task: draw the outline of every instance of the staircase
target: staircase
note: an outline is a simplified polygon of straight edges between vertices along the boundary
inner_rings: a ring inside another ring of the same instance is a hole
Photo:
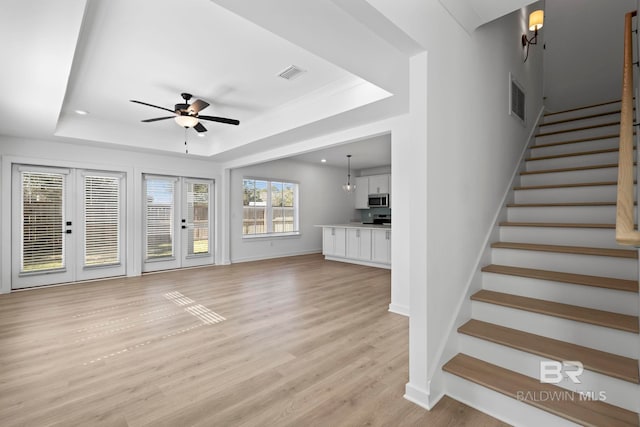
[[[604,426],[638,426],[640,407],[638,265],[638,250],[617,245],[615,239],[618,137],[620,103],[614,102],[545,115],[512,197],[513,202],[506,206],[508,220],[499,224],[500,241],[491,244],[491,264],[482,267],[482,289],[470,295],[472,318],[458,328],[459,353],[444,365],[446,388],[451,396],[508,422],[525,426],[583,425]],[[574,366],[563,367],[564,377],[559,383],[540,383],[540,361],[579,361],[585,369],[575,383],[566,373],[579,369]]]

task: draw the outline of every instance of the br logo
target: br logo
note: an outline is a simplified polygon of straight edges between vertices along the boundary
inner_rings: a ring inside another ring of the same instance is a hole
[[[583,364],[578,361],[540,361],[540,383],[548,383],[557,384],[561,382],[565,375],[575,384],[580,384],[581,382],[578,377],[583,373],[584,369]]]

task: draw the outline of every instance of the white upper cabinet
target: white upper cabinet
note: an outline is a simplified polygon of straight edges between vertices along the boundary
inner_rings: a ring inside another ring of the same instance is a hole
[[[368,176],[369,182],[368,181],[369,194],[385,194],[390,193],[390,174],[385,174],[383,175],[374,175]]]
[[[369,177],[356,177],[355,180],[356,187],[355,194],[355,209],[368,209],[369,180]]]

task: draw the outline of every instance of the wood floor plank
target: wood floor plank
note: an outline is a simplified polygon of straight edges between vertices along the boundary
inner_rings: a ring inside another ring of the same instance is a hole
[[[478,320],[472,319],[458,328],[458,332],[544,357],[559,361],[570,360],[580,360],[587,369],[637,384],[640,383],[640,378],[638,360],[550,338]]]
[[[184,270],[18,292],[0,296],[0,424],[4,427],[46,425],[150,426],[165,425],[265,425],[266,420],[274,420],[274,425],[307,424],[308,419],[323,425],[353,425],[363,419],[374,425],[445,425],[458,424],[500,426],[505,424],[446,397],[430,413],[402,398],[408,377],[408,318],[388,312],[390,293],[390,271],[324,260],[320,254],[222,266]],[[226,319],[209,325],[185,309],[197,304]],[[194,302],[184,306],[175,304],[168,296],[177,293]]]
[[[444,371],[456,375],[533,406],[585,426],[630,427],[638,427],[638,414],[600,401],[591,401],[580,398],[577,394],[550,384],[542,383],[536,378],[526,376],[463,354],[458,354],[443,366]],[[536,398],[538,396],[553,396],[560,392],[563,398],[549,399]]]

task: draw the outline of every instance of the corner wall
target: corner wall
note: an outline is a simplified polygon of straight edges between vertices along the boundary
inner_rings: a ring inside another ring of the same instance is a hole
[[[420,186],[426,202],[426,219],[412,218],[410,228],[426,223],[425,243],[411,244],[411,251],[425,252],[426,274],[422,276],[416,264],[408,267],[416,273],[411,276],[410,337],[410,376],[406,398],[428,408],[437,402],[443,391],[441,384],[431,384],[449,330],[455,320],[457,306],[475,271],[475,263],[483,248],[484,241],[532,126],[542,104],[542,45],[532,46],[527,62],[523,63],[524,53],[519,40],[525,29],[528,14],[536,5],[515,12],[480,27],[469,35],[436,0],[412,0],[402,8],[385,0],[367,0],[427,49],[428,55],[427,78],[427,115],[423,118],[427,123],[425,177],[415,170],[413,180],[400,183],[394,176],[394,184]],[[509,71],[522,84],[527,96],[527,120],[526,127],[508,114]]]

